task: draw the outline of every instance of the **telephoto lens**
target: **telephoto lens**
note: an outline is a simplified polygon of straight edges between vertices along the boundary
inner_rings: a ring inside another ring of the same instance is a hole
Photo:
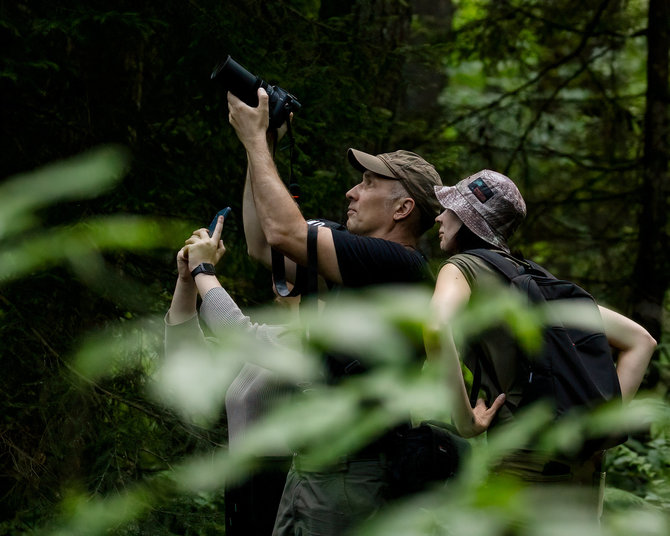
[[[222,82],[228,91],[235,95],[248,105],[254,107],[258,105],[257,91],[263,82],[262,79],[252,74],[239,64],[229,55],[226,60],[217,65],[211,75],[211,80],[216,78]]]
[[[289,119],[291,113],[300,109],[301,105],[295,97],[278,86],[272,86],[259,77],[252,74],[234,60],[229,55],[226,60],[217,65],[211,75],[211,79],[215,79],[221,82],[226,90],[232,93],[248,105],[254,107],[258,105],[257,89],[262,86],[267,92],[269,100],[269,129],[276,129]]]

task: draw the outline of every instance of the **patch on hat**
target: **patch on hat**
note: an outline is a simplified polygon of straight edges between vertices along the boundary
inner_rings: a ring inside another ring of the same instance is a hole
[[[494,194],[487,184],[483,180],[482,178],[477,178],[468,185],[468,187],[481,203],[486,203]]]

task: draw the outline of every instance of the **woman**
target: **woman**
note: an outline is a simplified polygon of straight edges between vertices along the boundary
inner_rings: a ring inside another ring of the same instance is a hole
[[[472,409],[461,371],[458,351],[449,331],[449,320],[468,303],[474,291],[483,287],[494,292],[496,287],[492,282],[501,277],[495,268],[479,257],[466,252],[472,249],[483,248],[496,251],[514,263],[521,265],[510,253],[508,241],[526,215],[526,205],[517,187],[508,177],[490,170],[482,170],[451,187],[435,187],[436,196],[445,210],[438,216],[440,248],[451,256],[439,271],[432,302],[436,322],[432,329],[448,335],[440,338],[442,347],[430,339],[429,356],[439,355],[445,360],[451,391],[454,395],[454,422],[463,437],[475,436],[488,429],[495,417],[498,425],[510,421],[514,417],[508,406],[514,407],[521,397],[520,383],[515,373],[519,361],[512,354],[493,362],[506,362],[505,370],[496,370],[498,389],[490,389],[494,394],[499,393],[488,408],[481,398]],[[608,343],[618,352],[617,373],[624,401],[630,400],[639,388],[656,343],[646,330],[631,320],[613,311],[599,306]],[[526,481],[575,483],[602,482],[600,471],[603,456],[597,455],[586,460],[549,459],[534,451],[519,451],[507,457],[498,469],[515,475]],[[487,351],[510,354],[510,346],[491,344]]]
[[[248,332],[272,345],[290,346],[298,341],[290,340],[293,333],[283,327],[252,323],[241,311],[220,283],[214,272],[214,267],[224,255],[225,247],[220,239],[224,218],[220,215],[211,238],[206,228],[196,230],[177,254],[178,277],[170,309],[165,318],[165,354],[183,350],[184,340],[204,347],[207,343],[200,325],[196,306],[198,295],[202,298],[199,315],[211,332],[216,335],[226,328],[234,327]],[[281,451],[268,453],[259,463],[260,468],[239,485],[225,487],[226,535],[271,534],[292,456],[287,448]],[[273,372],[251,363],[245,363],[227,390],[225,401],[230,450],[235,449],[249,426],[265,415],[276,401],[290,394],[292,387],[277,380]]]

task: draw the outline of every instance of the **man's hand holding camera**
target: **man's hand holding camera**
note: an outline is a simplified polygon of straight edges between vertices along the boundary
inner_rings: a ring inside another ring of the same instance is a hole
[[[258,107],[250,107],[237,97],[230,92],[228,94],[229,122],[234,128],[238,137],[248,151],[253,147],[259,147],[255,144],[267,144],[266,136],[269,126],[268,97],[266,92],[263,88],[259,88],[257,93],[259,102]]]

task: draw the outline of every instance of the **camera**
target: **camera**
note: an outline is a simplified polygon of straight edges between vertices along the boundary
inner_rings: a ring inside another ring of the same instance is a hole
[[[269,127],[273,129],[279,128],[284,122],[289,120],[290,113],[300,109],[301,105],[295,97],[280,87],[271,85],[259,77],[252,74],[234,60],[229,55],[227,59],[217,65],[211,75],[211,79],[219,80],[224,86],[228,90],[248,105],[254,107],[258,105],[257,91],[259,87],[264,88],[269,98]]]

